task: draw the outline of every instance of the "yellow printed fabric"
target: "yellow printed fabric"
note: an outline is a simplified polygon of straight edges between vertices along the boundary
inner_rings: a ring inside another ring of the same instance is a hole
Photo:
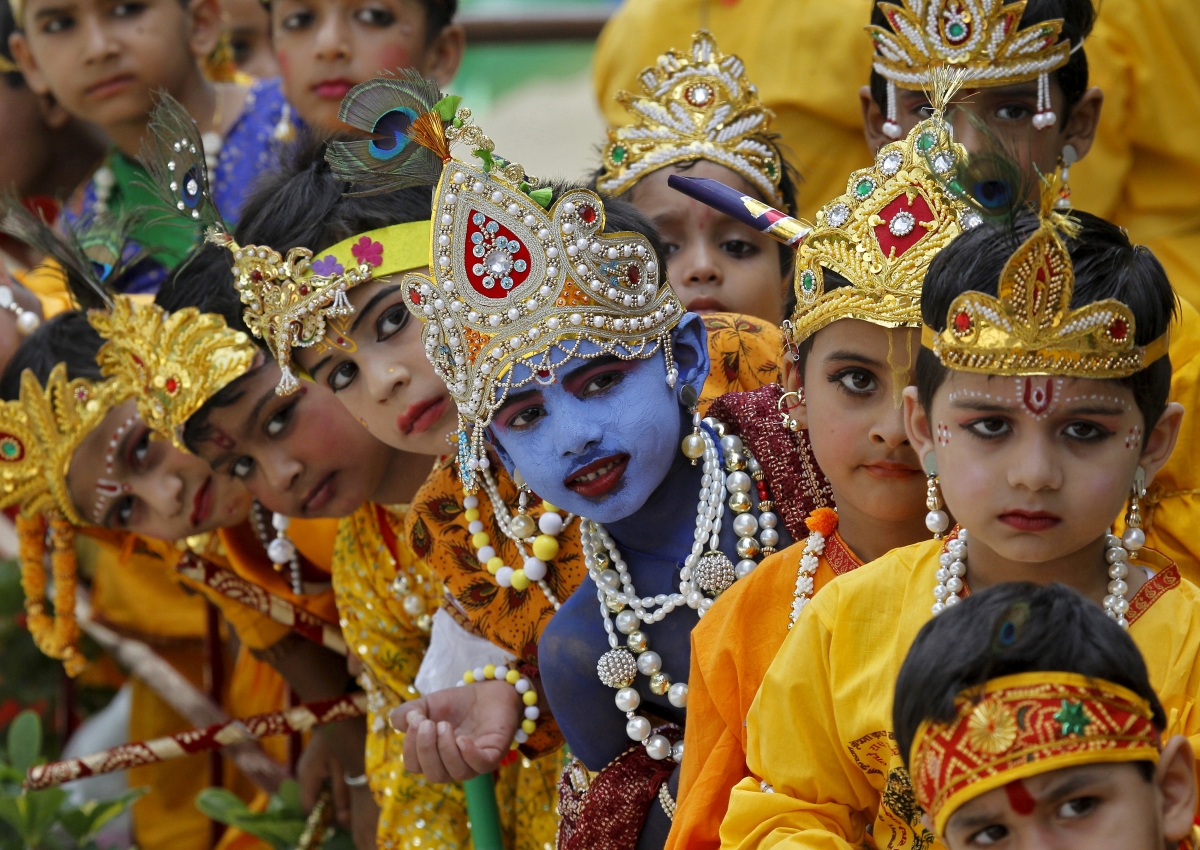
[[[865,847],[922,850],[937,846],[925,828],[891,731],[893,690],[898,671],[917,632],[930,617],[941,542],[931,541],[899,549],[828,584],[805,609],[769,669],[747,718],[747,764],[752,775],[734,787],[721,831],[722,848],[795,847],[848,850]],[[1200,677],[1195,661],[1200,648],[1200,589],[1185,580],[1167,560],[1147,550],[1142,565],[1159,570],[1131,600],[1129,631],[1145,658],[1151,680],[1169,719],[1167,734],[1184,734],[1200,744],[1200,720],[1194,708]]]
[[[1091,211],[1127,228],[1133,241],[1146,244],[1163,263],[1178,294],[1200,307],[1200,150],[1194,142],[1200,127],[1200,7],[1194,0],[1107,0],[1099,6],[1097,25],[1086,43],[1090,83],[1103,89],[1105,98],[1096,142],[1088,156],[1071,169],[1072,200],[1079,209]]]
[[[655,65],[660,54],[671,48],[687,53],[695,30],[703,27],[712,31],[724,54],[735,54],[745,63],[748,77],[757,87],[764,104],[777,114],[772,129],[781,135],[787,158],[805,178],[798,188],[800,214],[810,219],[825,201],[846,191],[846,175],[872,162],[864,137],[857,90],[868,82],[873,48],[863,29],[870,19],[873,0],[737,0],[728,3],[711,0],[626,0],[601,33],[594,59],[594,85],[599,102],[610,125],[625,125],[631,118],[615,97],[619,91],[641,92],[637,76],[647,67]]]
[[[429,617],[444,597],[444,587],[403,540],[406,508],[390,508],[368,503],[341,521],[333,561],[333,581],[344,638],[365,669],[360,678],[369,696],[368,733],[366,763],[371,786],[381,807],[378,841],[380,849],[468,847],[469,833],[464,796],[460,785],[435,785],[405,771],[402,760],[403,736],[389,728],[386,713],[401,703],[418,695],[413,684],[428,642]],[[564,762],[556,756],[533,762],[522,759],[503,768],[496,786],[507,847],[513,850],[540,850],[553,843],[557,826],[555,785]]]

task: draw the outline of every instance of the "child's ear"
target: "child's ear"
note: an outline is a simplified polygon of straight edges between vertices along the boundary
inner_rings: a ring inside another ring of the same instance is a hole
[[[786,393],[793,393],[797,395],[789,395],[783,403],[782,411],[796,421],[798,428],[806,430],[810,427],[808,417],[808,409],[804,399],[803,375],[799,363],[793,359],[790,348],[785,348],[782,362],[783,384]]]
[[[189,47],[193,55],[202,60],[209,56],[217,46],[220,36],[222,23],[220,0],[188,0],[187,13],[189,20],[189,32],[188,39]]]
[[[1064,145],[1069,144],[1075,148],[1078,160],[1084,158],[1092,146],[1097,132],[1104,98],[1101,88],[1093,87],[1088,89],[1078,103],[1070,109],[1070,114],[1062,133],[1062,141]]]
[[[923,463],[927,454],[934,451],[935,445],[927,414],[919,400],[917,388],[913,386],[908,386],[903,389],[903,411],[905,430],[909,441],[916,453]]]
[[[1193,751],[1187,736],[1177,735],[1166,742],[1155,770],[1154,781],[1161,797],[1163,834],[1172,846],[1190,836],[1194,820],[1194,812],[1197,800],[1197,792]]]
[[[1146,437],[1139,465],[1146,471],[1146,483],[1149,484],[1170,458],[1178,439],[1185,410],[1182,405],[1176,402],[1171,402],[1167,406],[1157,423]]]
[[[679,375],[675,390],[678,391],[685,383],[693,386],[698,396],[701,395],[710,370],[710,362],[707,344],[707,330],[700,316],[694,313],[686,313],[671,333],[675,365]]]
[[[25,78],[27,84],[32,91],[42,97],[47,97],[51,95],[49,86],[29,48],[25,35],[22,31],[16,30],[9,35],[9,49],[17,65]]]
[[[465,48],[465,32],[462,26],[457,24],[449,24],[443,28],[434,39],[427,44],[424,52],[423,73],[437,81],[443,87],[448,86],[456,75],[462,60]]]

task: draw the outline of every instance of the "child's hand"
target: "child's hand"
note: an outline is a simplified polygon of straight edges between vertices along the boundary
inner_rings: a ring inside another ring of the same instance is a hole
[[[508,682],[492,680],[443,690],[406,703],[391,712],[391,721],[394,728],[407,732],[404,748],[404,763],[409,772],[425,775],[429,781],[436,783],[467,780],[496,770],[508,751],[521,719],[523,705],[520,696]]]

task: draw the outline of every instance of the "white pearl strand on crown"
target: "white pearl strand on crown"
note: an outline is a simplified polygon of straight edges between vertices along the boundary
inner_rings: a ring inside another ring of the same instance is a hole
[[[1106,614],[1125,629],[1129,624],[1125,616],[1129,607],[1127,578],[1129,574],[1129,560],[1135,556],[1145,541],[1145,533],[1139,528],[1128,528],[1123,539],[1110,533],[1105,536],[1106,553],[1105,557],[1109,567],[1109,592],[1102,602]],[[960,594],[965,587],[968,551],[968,533],[966,529],[960,529],[956,538],[949,541],[940,557],[940,566],[936,574],[937,583],[933,592],[935,600],[932,610],[934,616],[959,603],[961,598]]]

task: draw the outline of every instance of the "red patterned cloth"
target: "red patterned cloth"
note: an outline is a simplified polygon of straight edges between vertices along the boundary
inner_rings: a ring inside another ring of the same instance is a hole
[[[678,764],[670,758],[658,761],[651,758],[640,743],[631,743],[625,751],[587,783],[587,772],[579,762],[571,762],[564,771],[558,786],[560,823],[556,847],[560,850],[633,850],[661,786],[669,779]],[[682,739],[682,730],[673,723],[654,730],[655,734],[662,734],[673,744]]]

